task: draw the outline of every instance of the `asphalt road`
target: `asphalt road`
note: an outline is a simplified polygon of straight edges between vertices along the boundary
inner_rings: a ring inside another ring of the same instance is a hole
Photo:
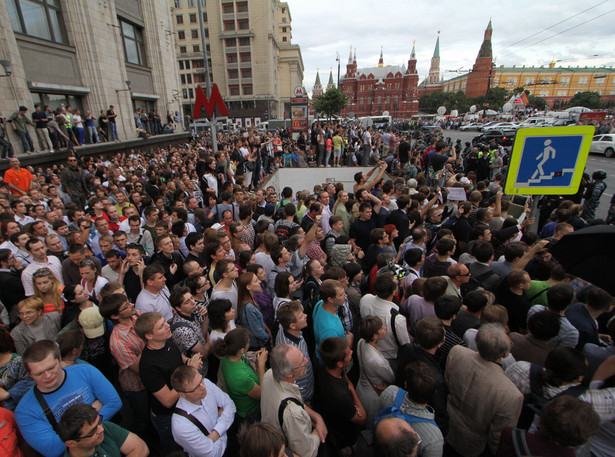
[[[606,218],[609,203],[615,191],[615,158],[609,159],[601,155],[594,154],[590,154],[587,161],[586,168],[587,172],[591,175],[595,170],[602,169],[607,172],[607,178],[605,182],[607,183],[607,189],[603,194],[597,212],[597,218]],[[466,132],[446,130],[443,136],[450,137],[454,142],[460,138],[463,144],[481,133],[479,132]]]

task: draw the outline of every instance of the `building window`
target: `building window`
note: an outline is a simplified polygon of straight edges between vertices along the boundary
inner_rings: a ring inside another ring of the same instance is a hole
[[[188,92],[189,92],[189,95],[190,99],[194,98],[194,92],[193,88],[190,88]]]
[[[237,79],[238,77],[238,70],[236,69],[229,69],[228,72],[228,78],[231,79]]]
[[[549,91],[540,91],[539,94],[540,97],[545,97],[549,96]]]
[[[225,46],[228,47],[235,47],[236,45],[236,39],[234,38],[229,38],[225,39]]]
[[[193,60],[192,63],[192,67],[195,69],[200,68],[204,68],[204,61],[202,60]]]
[[[186,76],[186,80],[187,84],[192,84],[192,76],[191,74],[187,74]]]
[[[205,11],[203,14],[203,22],[206,23],[208,19],[207,17],[207,13]]]
[[[565,96],[567,95],[567,91],[565,90],[559,90],[557,94],[559,96]]]
[[[235,54],[227,54],[227,63],[237,63],[237,55]]]
[[[499,77],[494,77],[493,82],[494,87],[497,87],[499,84]]]
[[[248,37],[241,37],[243,38],[239,38],[239,46],[249,46],[250,44],[250,38]]]
[[[194,82],[196,83],[200,83],[205,82],[205,75],[204,73],[202,74],[194,74]]]
[[[182,23],[183,25],[183,15],[179,14],[181,15],[176,15],[176,23],[181,25]]]
[[[188,0],[188,7],[192,8],[196,6],[195,5],[194,0]]]
[[[174,4],[175,8],[181,8],[181,0],[174,0]]]
[[[244,85],[243,88],[243,94],[246,95],[252,95],[253,93],[252,85]]]
[[[242,68],[241,73],[242,78],[251,78],[252,76],[252,70],[250,69],[243,69]]]
[[[546,84],[550,84],[552,81],[551,77],[545,77],[542,79],[542,83]]]
[[[251,54],[249,53],[242,53],[241,52],[240,57],[242,63],[250,62],[251,60]]]
[[[185,31],[181,30],[179,31],[178,32],[178,40],[185,40]]]
[[[235,29],[235,25],[234,21],[225,21],[224,24],[224,30],[227,31],[234,31]]]
[[[180,46],[179,49],[180,54],[186,54],[187,52],[187,47],[185,46]]]
[[[286,33],[287,29],[287,27],[282,27],[282,32],[285,33]]]
[[[239,30],[248,30],[249,28],[249,21],[247,20],[239,20],[238,22],[238,26]]]
[[[181,84],[186,84],[185,75],[183,74],[180,75]]]
[[[598,75],[600,76],[594,76],[595,84],[599,85],[603,85],[606,78],[606,76]]]
[[[387,96],[386,99],[385,103],[388,105],[389,103],[390,105],[390,96]]]
[[[532,77],[526,77],[524,83],[524,85],[533,85],[535,81],[536,80]]]
[[[226,14],[232,14],[234,11],[233,3],[223,4],[223,13]]]
[[[193,45],[192,48],[193,48],[193,52],[197,53],[200,52],[200,46],[198,45]]]
[[[578,81],[578,85],[587,85],[588,81],[588,77],[584,76],[580,77],[579,77]]]
[[[67,43],[59,0],[8,0],[6,3],[12,27],[14,31],[35,37],[60,43]]]
[[[233,85],[231,86],[229,86],[229,93],[231,96],[235,96],[240,95],[239,85]]]
[[[197,17],[196,13],[191,13],[189,16],[190,23],[196,23],[197,21]]]
[[[120,29],[124,46],[125,58],[127,62],[144,66],[146,65],[144,44],[142,28],[121,20],[120,21]]]
[[[285,36],[283,36],[282,39],[283,42],[287,42],[287,37]]]
[[[191,38],[194,39],[198,39],[199,35],[199,33],[198,29],[192,29],[191,32]]]
[[[511,87],[515,86],[517,82],[517,78],[515,77],[508,77],[506,82],[507,86]]]
[[[570,84],[570,77],[561,77],[560,80],[560,84],[562,85],[566,85]]]
[[[237,12],[239,13],[244,12],[248,12],[248,3],[246,2],[241,2],[243,3],[238,3],[236,4]]]
[[[184,69],[184,61],[179,60],[181,61],[177,62],[179,63],[179,69],[182,70]]]

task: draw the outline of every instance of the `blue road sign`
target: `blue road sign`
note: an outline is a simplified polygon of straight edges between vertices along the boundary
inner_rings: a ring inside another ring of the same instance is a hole
[[[582,176],[589,151],[594,130],[594,126],[573,126],[569,127],[526,128],[517,130],[506,183],[506,194],[573,194],[577,192]]]

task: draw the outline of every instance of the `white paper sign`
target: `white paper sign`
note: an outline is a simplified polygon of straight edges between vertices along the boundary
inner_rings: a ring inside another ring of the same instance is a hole
[[[465,189],[462,187],[449,187],[445,189],[449,192],[448,193],[447,199],[450,201],[464,201],[466,200],[466,196]]]

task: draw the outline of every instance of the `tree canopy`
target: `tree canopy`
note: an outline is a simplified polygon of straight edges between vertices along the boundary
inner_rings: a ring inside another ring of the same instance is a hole
[[[313,103],[315,112],[327,115],[328,119],[340,113],[340,111],[347,105],[347,98],[342,91],[336,88],[331,88],[322,95],[316,98]]]

